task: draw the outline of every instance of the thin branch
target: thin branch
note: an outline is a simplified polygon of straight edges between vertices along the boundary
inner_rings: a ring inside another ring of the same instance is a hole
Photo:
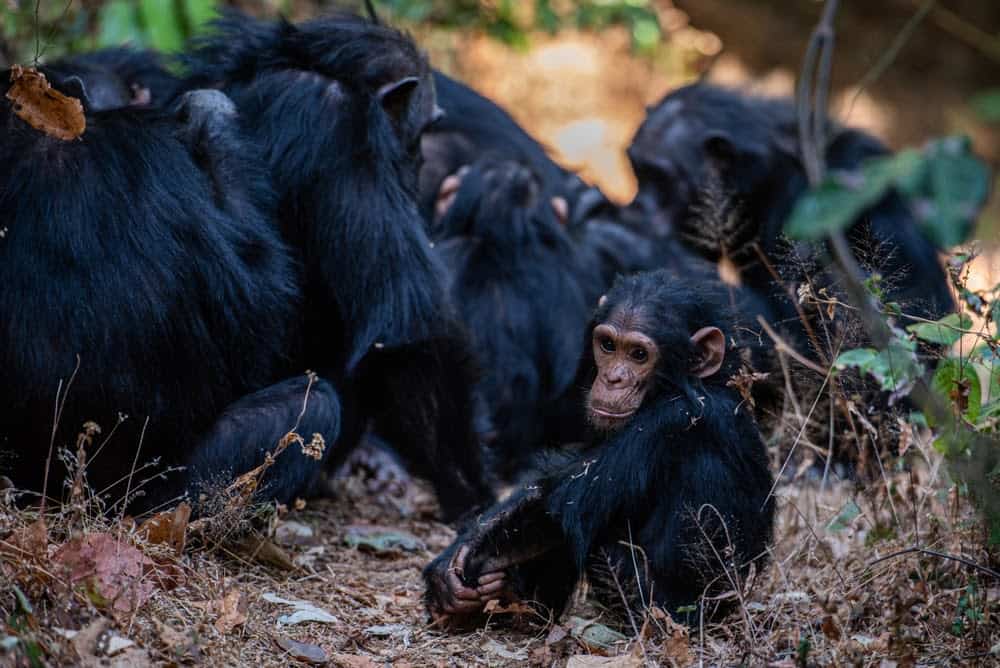
[[[769,337],[773,340],[777,351],[786,353],[791,357],[804,366],[820,375],[825,376],[829,373],[829,369],[825,369],[801,355],[776,332],[770,326],[762,315],[757,316],[758,323],[762,326]]]
[[[867,565],[865,571],[880,563],[906,554],[917,553],[942,559],[954,561],[960,563],[983,573],[997,579],[1000,579],[1000,573],[986,566],[984,566],[964,557],[919,547],[909,547],[879,558],[874,560]]]

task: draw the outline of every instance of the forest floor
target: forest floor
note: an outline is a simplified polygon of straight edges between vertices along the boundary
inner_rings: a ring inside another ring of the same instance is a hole
[[[995,665],[1000,653],[1000,581],[985,568],[984,539],[967,505],[959,499],[931,445],[917,433],[883,478],[865,485],[844,481],[823,484],[810,470],[777,487],[778,515],[772,559],[762,571],[730,592],[737,609],[721,622],[685,629],[654,608],[642,619],[616,623],[580,590],[573,608],[555,625],[498,611],[484,628],[456,635],[431,628],[422,603],[421,568],[455,537],[452,529],[435,521],[433,499],[417,484],[404,497],[370,493],[360,476],[336,481],[337,498],[318,501],[260,522],[265,541],[234,540],[228,533],[238,524],[224,515],[203,524],[168,515],[162,531],[138,531],[127,521],[113,525],[87,517],[70,503],[40,526],[36,514],[0,505],[0,638],[0,665],[146,666],[151,665],[261,666],[324,665],[369,668],[380,666],[607,666],[621,668],[662,665],[837,666]]]

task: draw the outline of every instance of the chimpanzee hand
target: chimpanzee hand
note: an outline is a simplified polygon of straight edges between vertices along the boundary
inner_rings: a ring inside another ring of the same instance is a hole
[[[450,626],[481,612],[488,601],[509,594],[507,576],[504,570],[483,573],[472,583],[466,583],[464,570],[470,551],[468,544],[460,544],[457,550],[449,550],[436,559],[426,570],[427,592],[426,597],[428,610],[435,624],[442,626]]]

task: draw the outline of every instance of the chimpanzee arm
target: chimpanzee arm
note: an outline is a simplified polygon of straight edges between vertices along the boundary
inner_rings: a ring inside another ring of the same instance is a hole
[[[312,477],[323,468],[323,462],[329,454],[340,431],[340,403],[334,387],[325,380],[315,379],[310,386],[308,376],[302,375],[274,384],[236,401],[227,408],[193,451],[187,465],[191,491],[209,493],[232,482],[235,478],[264,463],[266,453],[273,452],[281,439],[294,428],[308,444],[315,433],[321,435],[326,448],[316,454],[319,460],[305,454],[299,444],[294,443],[276,457],[274,463],[264,476],[260,495],[287,504],[304,489]]]
[[[241,128],[237,108],[231,99],[221,91],[212,89],[197,89],[183,94],[172,106],[172,112],[180,124],[176,135],[187,147],[199,166],[210,177],[217,205],[237,218],[267,214],[273,209],[275,202],[265,165],[256,159],[261,149],[249,145],[250,140]]]
[[[553,609],[560,609],[576,583],[578,575],[561,548],[563,542],[559,528],[545,510],[545,491],[540,484],[520,490],[470,523],[455,541],[424,570],[427,589],[425,599],[429,612],[437,619],[480,613],[487,600],[506,594],[518,599],[536,600]],[[540,570],[549,573],[547,578],[535,572]]]
[[[588,555],[597,542],[612,530],[624,526],[626,519],[640,524],[665,490],[659,488],[671,484],[667,471],[676,448],[674,435],[690,423],[691,416],[684,401],[666,399],[642,410],[626,425],[616,432],[599,448],[584,456],[569,474],[563,474],[547,496],[546,507],[559,526],[579,569],[583,568]]]

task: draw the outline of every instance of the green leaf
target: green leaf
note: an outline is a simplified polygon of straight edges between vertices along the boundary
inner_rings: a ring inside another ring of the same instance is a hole
[[[131,44],[138,47],[146,46],[147,42],[141,28],[134,3],[127,0],[112,0],[101,7],[98,22],[100,31],[97,38],[97,43],[100,48],[115,47],[125,44]]]
[[[836,368],[854,367],[876,378],[879,382],[883,390],[894,392],[905,390],[911,382],[921,375],[922,369],[915,355],[915,344],[910,340],[896,336],[889,343],[886,349],[882,351],[867,348],[850,350],[838,356],[835,362]]]
[[[183,22],[184,18],[178,10],[174,3],[164,0],[139,0],[140,11],[149,36],[151,46],[157,50],[170,52],[180,50],[184,43],[185,35]]]
[[[854,367],[863,369],[870,364],[878,354],[877,350],[870,348],[861,348],[846,351],[840,354],[835,361],[836,368],[841,369],[850,367]]]
[[[852,499],[844,504],[836,516],[827,524],[827,530],[833,533],[838,533],[850,527],[854,519],[860,515],[861,511],[858,505]]]
[[[970,101],[970,105],[977,116],[983,121],[989,123],[1000,123],[1000,89],[991,89],[980,93],[974,96]]]
[[[831,171],[819,186],[800,197],[785,226],[786,235],[796,239],[813,240],[847,228],[894,187],[906,197],[923,233],[941,248],[949,248],[966,240],[989,194],[990,171],[984,163],[972,153],[970,141],[965,137],[946,137],[930,143],[923,151],[905,150],[893,156],[877,158],[864,162],[859,169],[848,171]]]
[[[867,161],[856,171],[831,171],[819,186],[800,197],[785,226],[786,235],[795,239],[815,240],[849,227],[863,212],[881,200],[896,182],[923,167],[921,155],[917,150],[909,149],[890,157],[878,158]]]
[[[951,357],[940,360],[931,383],[932,387],[950,403],[956,403],[968,420],[975,422],[980,412],[981,406],[981,390],[980,381],[973,365],[960,359]]]
[[[893,338],[885,350],[881,351],[878,355],[865,370],[879,381],[883,390],[894,392],[902,391],[914,380],[922,374],[922,369],[915,355],[915,344],[907,339]]]
[[[960,330],[967,330],[972,327],[972,319],[969,315],[953,313],[946,316],[936,322],[940,324],[924,323],[919,323],[908,326],[907,331],[913,334],[918,338],[926,342],[948,346],[952,345],[960,339],[963,334]]]
[[[953,136],[932,141],[924,151],[926,169],[898,182],[899,190],[911,200],[911,207],[924,234],[940,248],[949,248],[965,241],[971,232],[976,219],[990,193],[990,172],[987,166],[971,152],[971,141],[965,136]]]
[[[217,16],[216,0],[184,0],[184,5],[191,27],[195,30]]]

